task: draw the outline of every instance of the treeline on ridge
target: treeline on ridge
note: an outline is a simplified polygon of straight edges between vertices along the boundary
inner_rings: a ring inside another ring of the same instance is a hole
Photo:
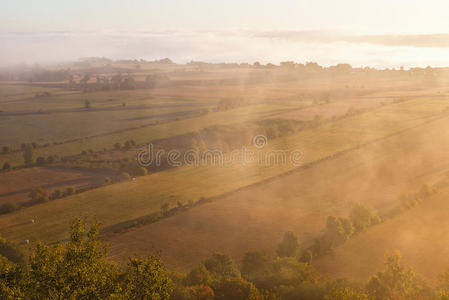
[[[27,258],[22,254],[12,255],[3,249],[4,242],[0,239],[0,299],[121,299],[224,300],[291,300],[295,299],[322,300],[420,300],[424,299],[443,300],[449,296],[449,272],[441,273],[439,285],[432,288],[423,277],[401,262],[401,254],[397,252],[385,255],[384,269],[374,274],[365,282],[343,279],[330,279],[319,275],[309,263],[299,260],[295,252],[300,246],[295,234],[287,233],[278,247],[276,258],[257,251],[247,252],[238,266],[227,254],[215,253],[185,274],[168,271],[157,256],[153,255],[145,259],[131,257],[126,264],[118,265],[106,259],[107,249],[99,240],[97,223],[87,228],[83,221],[77,220],[72,224],[69,242],[50,245],[38,242],[29,249]]]

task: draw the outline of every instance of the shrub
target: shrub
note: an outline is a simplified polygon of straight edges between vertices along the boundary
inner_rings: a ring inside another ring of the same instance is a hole
[[[242,276],[246,279],[256,284],[256,287],[258,282],[258,278],[262,277],[271,272],[271,261],[269,257],[258,251],[252,252],[247,252],[244,256],[242,263],[241,270]]]
[[[350,219],[344,218],[338,218],[334,216],[328,216],[325,229],[322,237],[322,241],[321,250],[325,250],[333,248],[333,247],[343,243],[354,233],[354,228]]]
[[[292,285],[297,285],[304,282],[308,282],[311,283],[316,282],[316,278],[317,276],[313,268],[306,263],[299,262],[296,258],[292,257],[276,258],[272,263],[272,271],[266,279],[264,289],[270,290],[276,287]]]
[[[423,184],[419,192],[419,197],[425,199],[429,197],[435,191],[427,184]]]
[[[299,244],[298,240],[296,236],[293,232],[289,231],[284,234],[284,235],[283,239],[277,248],[277,253],[279,257],[296,257],[298,254],[299,248]]]
[[[379,272],[370,278],[367,284],[367,289],[369,293],[377,299],[429,299],[430,297],[426,282],[410,268],[402,265],[401,260],[401,256],[399,252],[395,252],[394,254],[386,254],[385,259],[385,267],[383,271]]]
[[[57,189],[51,194],[51,198],[53,199],[57,199],[62,197],[63,195],[62,191],[58,189]]]
[[[351,220],[356,232],[364,231],[368,227],[375,224],[380,222],[380,219],[375,210],[371,207],[367,205],[360,203],[356,203],[351,207],[350,214],[350,220]]]
[[[33,148],[30,146],[26,146],[23,153],[24,160],[25,164],[29,165],[30,164],[33,162]]]
[[[419,203],[419,199],[415,196],[417,195],[402,194],[399,199],[402,208],[405,209],[409,209],[415,206]]]
[[[119,177],[120,179],[120,180],[124,181],[128,181],[131,180],[131,175],[130,177],[129,173],[125,172],[122,172]]]
[[[213,201],[209,198],[204,197],[200,197],[197,203],[199,204],[203,204],[208,203]]]
[[[17,263],[22,263],[24,260],[24,255],[20,248],[13,244],[0,237],[0,257],[3,256],[12,262]]]
[[[40,158],[39,156],[36,160],[36,164],[41,165],[45,164],[46,161],[45,158],[40,156]]]
[[[165,216],[168,215],[169,209],[169,204],[167,203],[163,203],[165,204],[162,204],[160,209],[160,213]]]
[[[214,253],[211,258],[204,261],[204,265],[211,275],[213,281],[220,281],[226,278],[240,278],[240,272],[237,268],[234,262],[230,256],[225,254]]]
[[[154,256],[152,256],[145,260],[135,259],[131,259],[128,264],[124,286],[126,299],[169,299],[171,294],[173,291],[173,284],[166,271],[160,259]]]
[[[213,290],[207,285],[199,285],[197,286],[192,286],[187,289],[187,293],[188,293],[190,298],[192,299],[207,300],[211,300],[215,299],[215,295]]]
[[[200,263],[199,265],[188,273],[185,279],[185,284],[189,286],[198,285],[210,285],[212,282],[212,278],[209,272],[206,268],[203,263]]]
[[[142,167],[138,167],[137,172],[138,175],[143,176],[147,175],[148,174],[148,170],[146,168]]]
[[[71,195],[75,193],[75,188],[72,187],[68,187],[65,192],[66,195]]]
[[[4,214],[12,212],[17,210],[20,209],[20,206],[15,203],[8,202],[0,206],[0,214]]]
[[[228,300],[226,299],[240,300],[253,299],[258,295],[258,291],[252,283],[246,281],[241,278],[234,278],[226,278],[217,283],[218,284],[214,287],[215,295],[215,299],[220,300]]]
[[[32,190],[29,195],[31,201],[36,203],[45,202],[49,200],[48,198],[47,191],[44,189],[40,187]]]
[[[372,300],[372,297],[371,297],[367,294],[356,290],[350,287],[346,287],[338,286],[334,288],[324,297],[324,300]]]

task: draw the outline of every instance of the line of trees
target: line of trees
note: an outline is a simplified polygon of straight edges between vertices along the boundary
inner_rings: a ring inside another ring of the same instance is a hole
[[[167,85],[170,81],[169,77],[165,74],[150,74],[145,77],[145,81],[136,81],[131,74],[124,75],[120,72],[112,76],[96,76],[94,81],[92,81],[92,75],[89,73],[85,74],[77,83],[73,75],[69,75],[67,79],[67,89],[77,89],[85,92],[89,92],[111,90],[133,90],[139,88],[153,88],[162,85]]]
[[[36,188],[32,189],[28,196],[29,200],[25,202],[20,203],[14,202],[7,202],[1,205],[0,206],[0,215],[10,213],[20,209],[26,207],[50,201],[50,200],[54,200],[72,195],[81,191],[73,187],[67,187],[63,192],[61,189],[57,189],[50,193],[45,189],[41,187]]]
[[[227,300],[291,300],[295,299],[322,300],[418,300],[426,299],[441,300],[449,298],[449,271],[441,274],[438,287],[430,287],[426,280],[409,267],[403,264],[399,252],[385,254],[384,268],[370,277],[366,282],[355,282],[344,279],[332,280],[319,276],[310,264],[297,259],[298,240],[293,233],[286,233],[278,248],[276,257],[271,257],[259,251],[246,252],[239,267],[227,254],[215,253],[185,274],[167,271],[159,258],[153,255],[145,259],[137,258],[129,259],[128,264],[119,266],[107,260],[107,248],[100,242],[98,223],[88,227],[83,221],[78,219],[72,223],[69,242],[50,245],[38,242],[31,247],[26,258],[21,249],[0,238],[0,299],[118,299]]]

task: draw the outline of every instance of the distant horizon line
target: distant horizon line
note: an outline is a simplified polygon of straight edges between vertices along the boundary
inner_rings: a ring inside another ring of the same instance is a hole
[[[63,35],[77,34],[84,35],[126,36],[131,37],[134,35],[153,36],[181,36],[195,34],[226,34],[230,36],[236,36],[260,39],[273,39],[292,42],[305,43],[336,43],[341,42],[353,44],[352,43],[370,44],[387,46],[429,48],[449,48],[449,32],[419,33],[420,34],[400,33],[357,33],[338,30],[319,29],[313,30],[280,29],[270,30],[262,30],[244,29],[234,29],[222,30],[218,29],[200,30],[182,30],[176,29],[154,30],[69,30],[29,31],[0,31],[0,37],[16,36]]]
[[[399,71],[400,70],[409,71],[413,69],[418,69],[423,70],[427,68],[436,69],[449,69],[449,65],[445,66],[435,66],[429,65],[425,67],[414,66],[386,67],[382,68],[365,65],[357,66],[344,62],[326,65],[327,64],[322,64],[317,61],[306,61],[286,60],[279,63],[267,63],[263,64],[258,61],[251,62],[247,61],[234,62],[228,61],[191,60],[186,62],[177,62],[168,57],[151,59],[139,58],[110,58],[106,56],[90,56],[64,60],[56,62],[43,62],[39,63],[35,62],[31,63],[24,62],[1,66],[0,68],[5,69],[15,68],[19,67],[24,68],[40,68],[60,66],[61,67],[65,67],[69,64],[83,63],[98,64],[103,60],[105,64],[110,63],[118,63],[122,62],[129,63],[143,63],[164,65],[177,65],[179,66],[193,64],[218,65],[236,65],[240,67],[256,67],[265,68],[276,67],[281,68],[283,63],[293,63],[294,66],[305,66],[308,64],[314,64],[323,69],[334,68],[340,66],[348,66],[355,70],[360,69],[368,69],[380,71],[393,70]],[[69,67],[81,67],[83,66],[67,66]],[[99,60],[97,61],[88,61],[90,60]],[[162,62],[167,60],[170,62]],[[259,66],[255,65],[259,62]]]
[[[127,30],[113,31],[72,31],[0,32],[0,63],[2,67],[26,63],[51,64],[73,61],[83,56],[108,57],[116,60],[135,59],[152,59],[160,57],[170,57],[180,63],[186,63],[192,60],[213,63],[241,63],[259,61],[264,64],[269,63],[278,64],[282,61],[318,61],[324,66],[330,66],[339,63],[348,63],[357,67],[371,66],[377,68],[421,67],[432,66],[444,67],[449,65],[449,58],[446,53],[449,48],[449,33],[429,34],[357,34],[333,30],[212,30],[180,30],[134,31]]]

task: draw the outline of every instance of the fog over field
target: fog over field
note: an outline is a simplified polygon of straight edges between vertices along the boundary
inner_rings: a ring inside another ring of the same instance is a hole
[[[310,31],[286,30],[260,31],[248,29],[236,29],[232,30],[204,30],[200,31],[178,30],[156,31],[65,31],[43,32],[0,32],[0,64],[9,66],[21,63],[56,63],[91,56],[103,56],[115,59],[157,59],[169,57],[176,62],[183,63],[200,60],[208,62],[246,62],[277,63],[288,60],[316,61],[325,66],[341,63],[349,63],[354,66],[368,66],[380,68],[442,66],[449,65],[449,59],[446,54],[449,47],[449,34],[427,34],[417,35],[397,34],[363,35],[327,30],[314,30]]]
[[[25,1],[0,2],[0,300],[89,299],[154,300],[449,300],[449,1],[385,0],[370,1],[350,0],[191,0]]]

